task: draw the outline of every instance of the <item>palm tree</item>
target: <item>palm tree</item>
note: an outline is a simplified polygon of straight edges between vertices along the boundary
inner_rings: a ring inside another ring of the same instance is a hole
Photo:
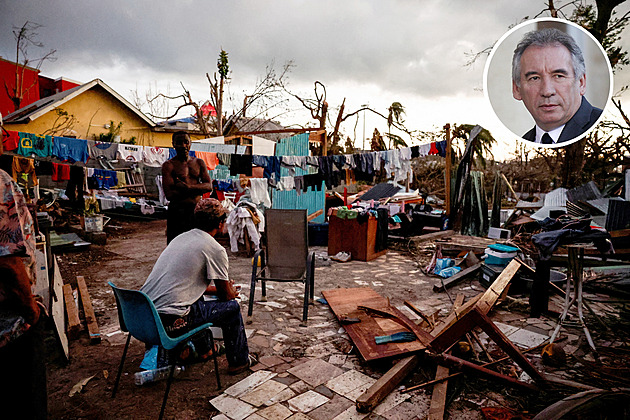
[[[485,168],[486,166],[485,153],[493,158],[492,147],[498,142],[487,129],[482,129],[480,133],[476,136],[476,141],[474,145],[474,149],[476,160],[479,166]],[[464,140],[464,149],[470,135],[471,130],[476,126],[472,124],[454,124],[451,134],[453,139],[460,139]]]
[[[401,118],[405,111],[404,106],[399,102],[394,102],[388,107],[388,112],[387,123],[388,127],[389,147],[391,148],[392,143],[391,126],[396,123],[400,124],[404,122]]]

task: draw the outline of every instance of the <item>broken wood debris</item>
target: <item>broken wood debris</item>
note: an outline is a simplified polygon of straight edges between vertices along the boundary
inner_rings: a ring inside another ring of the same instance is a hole
[[[77,276],[77,284],[87,326],[91,344],[100,343],[101,337],[96,317],[94,311],[89,293],[83,276]]]
[[[81,327],[81,321],[80,321],[78,308],[74,299],[72,287],[70,284],[63,284],[63,292],[66,310],[67,320],[67,326],[66,330],[69,338],[73,339],[77,337],[80,331]]]

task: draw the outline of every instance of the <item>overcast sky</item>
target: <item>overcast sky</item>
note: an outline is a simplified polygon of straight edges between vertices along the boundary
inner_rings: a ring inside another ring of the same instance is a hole
[[[53,78],[64,77],[83,82],[99,78],[131,102],[133,90],[143,96],[148,89],[180,94],[182,82],[200,103],[209,97],[205,72],[214,73],[219,50],[228,51],[232,81],[229,89],[236,105],[242,104],[243,92],[250,92],[272,61],[278,70],[291,59],[295,66],[289,76],[289,88],[299,95],[313,97],[313,81],[318,80],[326,85],[331,112],[346,98],[346,110],[353,110],[366,103],[385,114],[393,101],[401,102],[407,111],[404,118],[409,129],[430,131],[449,123],[481,124],[503,142],[502,150],[514,148],[514,136],[499,123],[483,95],[483,75],[485,58],[467,67],[468,53],[477,52],[491,45],[526,16],[533,17],[545,7],[545,1],[492,1],[474,2],[463,0],[424,1],[406,0],[369,1],[365,0],[287,0],[213,1],[191,0],[174,2],[159,0],[10,1],[0,0],[0,56],[15,59],[15,43],[11,30],[28,20],[40,24],[39,38],[46,45],[43,50],[32,49],[30,55],[36,58],[44,50],[57,49],[56,61],[43,63],[42,74]],[[302,111],[283,115],[280,119],[284,124],[314,124]],[[370,136],[375,126],[382,132],[387,131],[385,121],[366,115],[366,136]],[[615,76],[615,92],[630,82],[630,69],[625,69]],[[363,119],[361,115],[356,134],[359,147],[363,136]],[[355,119],[345,124],[344,133],[353,137]],[[616,9],[621,14],[630,10],[630,5],[626,3]],[[630,35],[625,31],[625,48],[630,50]],[[291,103],[294,109],[299,109],[299,103]],[[556,6],[567,2],[556,1]]]

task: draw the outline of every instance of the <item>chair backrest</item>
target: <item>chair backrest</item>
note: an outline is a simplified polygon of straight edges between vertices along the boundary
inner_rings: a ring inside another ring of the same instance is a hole
[[[281,209],[267,209],[265,213],[265,221],[267,264],[269,268],[271,278],[295,280],[305,277],[308,251],[307,210]]]
[[[118,288],[111,282],[107,283],[112,287],[117,301],[120,326],[122,331],[128,331],[132,336],[141,341],[148,344],[159,345],[163,345],[164,338],[168,337],[153,303],[150,299],[144,292]]]

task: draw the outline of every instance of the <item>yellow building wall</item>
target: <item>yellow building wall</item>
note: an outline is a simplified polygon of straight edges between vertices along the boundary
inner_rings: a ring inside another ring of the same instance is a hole
[[[109,132],[105,125],[110,125],[112,121],[116,126],[119,122],[123,122],[120,135],[122,140],[128,140],[135,136],[135,144],[146,146],[172,147],[172,132],[159,132],[153,131],[150,125],[104,89],[97,85],[91,89],[57,107],[73,116],[76,120],[72,128],[78,138],[89,140],[97,139],[99,134],[105,134]],[[26,132],[41,135],[52,128],[58,119],[57,113],[53,110],[26,124],[5,124],[5,128],[9,130]]]

